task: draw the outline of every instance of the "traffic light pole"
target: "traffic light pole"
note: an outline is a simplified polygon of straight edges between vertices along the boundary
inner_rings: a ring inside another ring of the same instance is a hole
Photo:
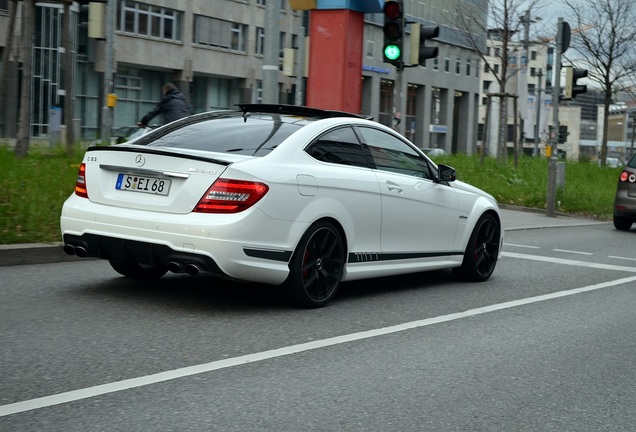
[[[558,160],[557,153],[557,149],[559,130],[559,109],[560,87],[561,59],[563,51],[564,31],[563,18],[558,18],[557,42],[556,47],[555,68],[552,99],[553,119],[553,126],[550,138],[551,146],[551,155],[549,159],[546,211],[546,216],[551,217],[555,217],[557,178],[557,166]]]
[[[405,122],[402,114],[403,100],[403,78],[404,66],[401,64],[396,67],[396,80],[394,90],[394,100],[393,115],[397,122],[394,129],[401,134],[405,133],[404,132],[404,124]]]

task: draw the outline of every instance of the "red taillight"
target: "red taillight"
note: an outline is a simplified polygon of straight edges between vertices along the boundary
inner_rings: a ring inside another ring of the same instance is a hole
[[[621,182],[626,182],[635,183],[636,181],[636,174],[626,171],[622,171],[620,175],[619,180]]]
[[[77,177],[75,188],[75,194],[79,196],[84,198],[88,198],[88,195],[86,185],[86,180],[85,176],[86,170],[85,163],[82,163],[80,166]]]
[[[214,213],[236,213],[245,210],[253,205],[261,199],[268,191],[268,186],[262,183],[256,182],[236,180],[232,180],[220,178],[216,180],[199,202],[193,212]]]

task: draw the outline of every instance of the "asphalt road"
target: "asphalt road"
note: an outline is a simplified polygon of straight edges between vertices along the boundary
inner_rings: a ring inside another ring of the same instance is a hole
[[[8,245],[0,245],[0,267],[7,266],[64,262],[74,262],[81,261],[76,257],[66,255],[62,250],[62,243],[56,242],[54,243],[35,243]],[[557,217],[546,217],[543,211],[516,207],[502,206],[501,210],[505,231],[567,226],[583,226],[600,224],[598,221],[571,217],[566,215],[557,215]]]
[[[319,310],[296,310],[280,303],[271,287],[223,282],[204,276],[171,275],[153,283],[142,283],[118,277],[105,262],[94,260],[0,267],[0,431],[252,431],[268,430],[303,431],[629,431],[636,423],[635,392],[636,319],[636,252],[633,248],[636,230],[624,234],[603,223],[547,228],[507,230],[504,256],[490,281],[480,284],[459,283],[446,271],[344,284],[341,291],[331,304]]]

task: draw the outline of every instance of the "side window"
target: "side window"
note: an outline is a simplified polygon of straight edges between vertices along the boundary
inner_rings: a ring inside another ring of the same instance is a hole
[[[344,165],[363,167],[369,167],[363,151],[362,147],[353,131],[350,127],[345,127],[330,131],[320,137],[308,146],[305,150],[308,154],[319,161]]]
[[[405,142],[392,135],[380,130],[366,127],[360,127],[359,130],[373,157],[377,169],[387,171],[423,178],[431,179],[430,168],[425,159],[415,150]]]

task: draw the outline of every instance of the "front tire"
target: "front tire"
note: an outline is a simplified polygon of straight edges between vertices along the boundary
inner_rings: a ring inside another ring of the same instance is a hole
[[[325,221],[320,221],[310,227],[301,239],[290,261],[290,273],[284,285],[288,294],[297,305],[308,308],[315,308],[324,306],[334,296],[341,280],[345,263],[345,253],[344,244],[340,232],[332,223]]]
[[[456,276],[461,279],[467,281],[480,282],[489,279],[493,272],[498,258],[499,249],[500,231],[501,228],[496,218],[491,213],[486,213],[480,217],[472,233],[465,251],[463,261],[461,266],[453,269]]]
[[[137,279],[157,279],[163,276],[167,271],[167,267],[163,266],[147,266],[129,262],[113,260],[109,260],[111,267],[120,274],[127,277]]]

